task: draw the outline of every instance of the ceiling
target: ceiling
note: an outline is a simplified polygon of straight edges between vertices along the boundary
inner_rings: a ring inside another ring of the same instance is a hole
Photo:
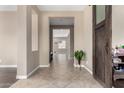
[[[16,11],[17,10],[17,6],[15,5],[0,5],[0,11]]]
[[[86,6],[87,5],[38,5],[37,7],[42,11],[83,11]],[[0,11],[16,11],[17,9],[17,5],[0,5]]]
[[[74,18],[72,17],[56,17],[58,18],[54,17],[56,18],[50,18],[49,23],[50,21],[50,25],[74,25]],[[68,37],[69,33],[70,33],[70,29],[53,29],[53,37]]]
[[[59,17],[55,18],[50,18],[49,23],[50,21],[50,25],[74,25],[74,18],[72,17]]]
[[[86,6],[87,5],[38,5],[38,8],[42,11],[83,11]]]
[[[53,37],[68,37],[69,33],[70,35],[70,30],[68,29],[53,29]]]

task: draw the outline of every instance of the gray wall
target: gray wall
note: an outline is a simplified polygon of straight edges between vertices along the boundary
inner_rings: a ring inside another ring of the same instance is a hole
[[[70,59],[73,59],[74,58],[73,54],[74,56],[74,42],[75,44],[74,39],[74,26],[70,26]]]

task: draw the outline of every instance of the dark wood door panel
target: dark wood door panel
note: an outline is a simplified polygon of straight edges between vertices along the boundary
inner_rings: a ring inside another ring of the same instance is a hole
[[[94,78],[100,82],[104,87],[112,87],[112,71],[111,67],[112,69],[111,63],[112,65],[111,56],[112,58],[111,53],[111,43],[112,35],[111,35],[112,33],[111,28],[112,30],[111,23],[111,10],[112,12],[111,6],[105,6],[105,20],[104,20],[98,24],[96,24],[96,6],[93,6],[93,74]]]
[[[96,69],[95,73],[96,71],[96,75],[99,79],[100,78],[101,81],[104,82],[105,82],[105,59],[104,61],[105,51],[104,45],[105,43],[105,37],[104,36],[105,32],[104,34],[105,27],[104,26],[102,27],[101,28],[96,30],[96,40],[97,42],[95,46],[96,46]]]

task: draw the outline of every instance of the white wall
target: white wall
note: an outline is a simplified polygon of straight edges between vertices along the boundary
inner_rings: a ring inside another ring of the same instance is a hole
[[[116,5],[112,6],[112,47],[115,47],[117,45],[124,44],[124,6],[122,5]]]
[[[92,61],[93,54],[92,56],[92,51],[93,45],[92,47],[93,43],[92,45],[92,37],[93,39],[92,35],[93,37],[92,30],[92,6],[87,6],[84,10],[84,22],[83,20],[84,24],[83,27],[84,25],[84,30],[83,28],[84,32],[83,35],[84,39],[83,37],[84,41],[84,49],[86,53],[86,58],[87,56],[85,66],[87,66],[92,72],[92,65],[93,59]]]
[[[48,12],[43,11],[45,12],[41,12],[41,15],[39,21],[40,19],[40,24],[41,26],[40,31],[39,35],[40,33],[39,39],[40,37],[40,41],[39,45],[40,43],[39,47],[40,51],[39,50],[40,54],[40,64],[43,65],[48,65],[49,63],[49,17],[74,17],[75,24],[74,25],[74,42],[75,42],[74,46],[74,50],[81,49],[83,49],[83,44],[84,46],[83,41],[83,19],[84,21],[83,16],[83,12],[76,12],[72,11],[74,12],[64,11],[59,12],[51,11],[53,12],[46,11]]]
[[[17,65],[17,20],[16,22],[17,12],[15,11],[2,11],[4,12],[0,12],[0,59],[2,62],[1,61],[0,65]]]

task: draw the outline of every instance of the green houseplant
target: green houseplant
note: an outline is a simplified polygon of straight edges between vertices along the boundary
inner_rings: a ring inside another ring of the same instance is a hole
[[[120,45],[122,46],[120,47],[124,49],[124,45]]]
[[[80,65],[80,70],[81,68],[81,61],[85,59],[86,55],[84,51],[82,50],[78,50],[74,52],[74,57],[77,59],[78,63],[79,67]]]

